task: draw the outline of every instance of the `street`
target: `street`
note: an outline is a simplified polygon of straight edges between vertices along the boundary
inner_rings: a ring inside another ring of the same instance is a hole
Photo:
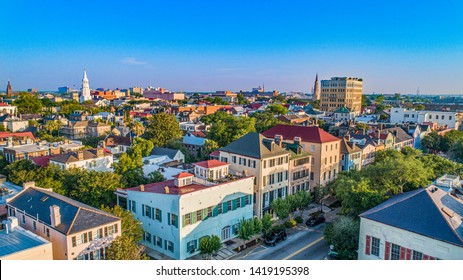
[[[329,246],[323,238],[323,230],[324,224],[312,228],[308,228],[304,225],[298,226],[292,234],[288,235],[287,239],[279,243],[274,247],[267,245],[263,243],[245,250],[232,258],[230,259],[243,260],[322,260],[326,257],[329,250]]]

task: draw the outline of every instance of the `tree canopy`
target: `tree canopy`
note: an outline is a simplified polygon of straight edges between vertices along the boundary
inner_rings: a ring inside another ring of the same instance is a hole
[[[166,145],[170,140],[174,140],[178,139],[182,137],[182,132],[176,119],[174,115],[162,112],[154,115],[148,120],[148,124],[145,129],[144,139],[145,138],[149,140],[157,147],[161,147]]]
[[[241,116],[239,117],[228,114],[222,111],[215,112],[216,113],[204,116],[201,120],[207,124],[211,124],[211,129],[207,134],[207,138],[215,141],[221,147],[223,147],[247,134],[247,133],[255,131],[255,119],[245,116]]]
[[[26,92],[20,92],[18,97],[13,101],[13,105],[17,106],[18,111],[20,114],[24,114],[39,113],[41,112],[43,106],[40,99],[38,98],[36,94],[34,94]]]

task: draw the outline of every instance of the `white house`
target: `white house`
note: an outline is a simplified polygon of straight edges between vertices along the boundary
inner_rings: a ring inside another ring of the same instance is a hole
[[[228,173],[224,173],[215,179],[207,180],[186,172],[175,175],[173,180],[144,185],[133,188],[117,190],[118,204],[122,205],[127,201],[127,209],[131,211],[136,218],[142,222],[145,233],[143,244],[149,248],[175,259],[186,259],[198,254],[199,241],[202,237],[216,235],[224,242],[236,236],[239,223],[241,219],[251,219],[253,215],[252,197],[254,176],[235,176]],[[210,163],[215,174],[216,167],[225,172],[229,165],[222,163],[215,167],[215,162]],[[204,162],[195,166],[201,168],[209,164]],[[213,171],[206,169],[206,175]]]
[[[109,151],[102,148],[95,149],[80,150],[76,152],[70,152],[63,154],[56,155],[50,158],[49,163],[58,165],[62,169],[64,170],[72,168],[82,168],[87,170],[102,171],[113,171],[113,155]]]
[[[437,259],[450,260],[463,260],[463,231],[462,227],[463,203],[461,196],[452,191],[447,192],[433,185],[398,195],[375,207],[361,214],[358,257],[361,260],[433,260]]]
[[[438,126],[446,126],[452,129],[458,129],[460,122],[460,114],[456,112],[436,111],[416,111],[415,109],[395,108],[390,109],[390,122],[398,124],[408,122],[413,123],[417,123],[421,125],[428,123],[437,123]]]

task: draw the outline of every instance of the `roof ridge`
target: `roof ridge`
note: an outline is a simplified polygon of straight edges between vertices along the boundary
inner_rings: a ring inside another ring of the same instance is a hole
[[[81,207],[78,207],[78,209],[69,227],[67,233],[66,231],[66,235],[70,235],[69,234],[72,228],[73,227],[79,213],[80,213]]]
[[[426,191],[426,193],[433,203],[433,204],[436,208],[451,230],[454,235],[463,243],[463,238],[456,232],[454,227],[450,224],[448,219],[446,218],[442,212],[443,212],[437,205],[434,201],[433,197],[430,195],[428,191]],[[443,197],[446,195],[448,195],[446,192]],[[443,207],[447,207],[448,206],[442,205]],[[454,199],[451,195],[450,197],[453,199]],[[427,190],[427,188],[424,189]]]

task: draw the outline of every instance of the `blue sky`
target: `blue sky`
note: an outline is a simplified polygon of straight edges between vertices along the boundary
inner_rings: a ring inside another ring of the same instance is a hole
[[[80,87],[83,68],[86,67],[91,87],[161,86],[176,91],[248,90],[263,83],[267,89],[310,92],[316,71],[323,80],[333,76],[355,76],[364,78],[364,92],[415,93],[419,85],[422,93],[463,93],[463,1],[456,0],[440,1],[369,1],[363,0],[341,1],[272,1],[184,1],[180,0],[162,1],[84,1],[10,1],[0,0],[0,90],[4,89],[9,78],[15,90],[31,88],[54,90],[65,85]]]

